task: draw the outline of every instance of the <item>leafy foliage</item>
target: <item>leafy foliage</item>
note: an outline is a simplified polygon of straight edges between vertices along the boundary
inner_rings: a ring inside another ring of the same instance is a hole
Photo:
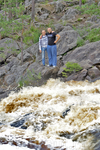
[[[79,64],[70,62],[68,62],[64,65],[66,65],[66,68],[63,68],[64,70],[62,73],[63,76],[66,77],[67,77],[67,74],[71,74],[73,72],[77,72],[81,70],[82,70],[82,68]]]

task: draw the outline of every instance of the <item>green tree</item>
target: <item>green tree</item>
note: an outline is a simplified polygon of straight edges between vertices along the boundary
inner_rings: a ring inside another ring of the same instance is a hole
[[[63,68],[64,70],[62,73],[63,76],[66,77],[67,77],[67,74],[69,74],[80,71],[81,69],[82,71],[82,68],[78,63],[68,62],[64,65],[66,65],[66,68]]]

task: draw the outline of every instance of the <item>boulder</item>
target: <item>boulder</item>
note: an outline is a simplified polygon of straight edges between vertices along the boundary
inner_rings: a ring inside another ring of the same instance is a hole
[[[57,44],[58,51],[57,54],[60,55],[65,53],[77,46],[77,39],[80,37],[78,33],[69,26],[66,26],[59,34],[61,37]]]
[[[10,56],[13,54],[17,54],[17,52],[21,47],[21,43],[20,42],[16,42],[16,41],[9,38],[5,38],[5,39],[0,40],[0,49],[1,47],[0,52],[0,62],[4,61]],[[24,47],[25,49],[25,44]]]
[[[39,17],[41,20],[46,20],[49,16],[49,14],[47,13],[43,14]]]
[[[69,6],[79,5],[79,1],[66,1],[66,5]]]
[[[85,80],[85,79],[87,75],[87,71],[88,70],[84,69],[82,71],[75,73],[72,74],[65,79],[65,81],[75,80],[76,81],[81,81]]]
[[[55,4],[55,12],[58,13],[62,12],[64,9],[66,5],[64,2],[60,2],[58,0]]]
[[[29,61],[33,60],[34,62],[34,57],[31,56],[27,51],[23,51],[23,62]],[[17,57],[21,62],[21,52]]]
[[[79,11],[75,9],[71,8],[70,8],[67,10],[66,11],[63,17],[62,16],[62,20],[66,20],[73,19],[75,18],[78,13],[79,15]]]
[[[96,67],[94,65],[94,67],[88,70],[88,74],[91,78],[92,79],[100,77],[100,70]]]
[[[99,1],[98,6],[100,6],[100,2]]]
[[[68,54],[64,56],[63,59],[64,64],[69,61],[72,62],[80,64],[83,68],[88,69],[92,67],[92,66],[98,64],[96,63],[100,63],[100,58],[99,60],[100,56],[100,41],[98,41],[96,42],[90,43],[85,45],[81,47],[76,48],[75,50],[67,53]]]
[[[54,26],[56,34],[57,33],[61,32],[64,28],[64,26],[60,24],[55,24]]]

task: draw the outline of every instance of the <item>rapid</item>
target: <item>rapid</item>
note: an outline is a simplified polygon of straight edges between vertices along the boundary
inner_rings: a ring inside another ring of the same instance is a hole
[[[11,92],[7,98],[1,100],[0,105],[0,150],[7,150],[8,147],[11,150],[28,150],[32,149],[39,150],[97,150],[100,145],[99,140],[100,142],[100,80],[96,81],[97,82],[90,83],[87,81],[74,81],[62,82],[58,79],[49,79],[46,84],[40,87],[25,87],[17,93]]]

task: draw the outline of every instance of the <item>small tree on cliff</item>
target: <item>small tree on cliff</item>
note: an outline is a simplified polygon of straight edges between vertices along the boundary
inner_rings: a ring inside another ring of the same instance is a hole
[[[11,18],[7,17],[9,16],[9,10],[9,9],[4,7],[4,12],[5,10],[7,15],[8,13],[8,15],[8,16],[1,15],[0,20],[0,28],[2,29],[0,33],[0,38],[5,37],[3,36],[13,37],[14,34],[18,35],[20,39],[21,43],[21,61],[23,65],[23,35],[25,24],[25,20],[28,20],[26,19],[31,17],[24,14],[25,8],[25,6],[21,3],[20,3],[18,8],[16,8],[16,2],[15,4],[16,0],[13,4],[12,2],[13,6],[12,10],[11,8],[12,14],[14,14],[14,17],[10,17],[12,16],[9,17]],[[13,0],[7,0],[9,1],[5,4],[7,4]],[[8,20],[7,18],[9,18]]]

